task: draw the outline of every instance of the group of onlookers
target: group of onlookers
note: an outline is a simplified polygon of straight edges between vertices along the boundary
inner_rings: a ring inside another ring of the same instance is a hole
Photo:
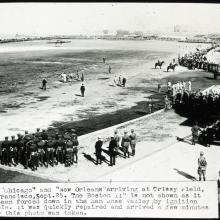
[[[26,169],[30,168],[34,171],[43,166],[48,167],[49,165],[54,166],[59,164],[63,164],[67,167],[73,165],[74,163],[78,163],[78,158],[79,142],[77,136],[74,129],[70,131],[64,133],[56,132],[52,132],[44,130],[40,131],[39,127],[36,132],[31,134],[26,130],[24,135],[18,133],[16,139],[15,136],[11,136],[11,140],[9,140],[9,137],[5,137],[5,140],[0,143],[0,161],[2,165],[11,166],[16,166],[20,163]],[[115,161],[117,156],[121,154],[120,151],[123,153],[121,157],[128,158],[135,155],[135,151],[137,136],[132,128],[130,136],[126,130],[121,138],[116,130],[114,134],[109,140],[108,153],[110,157],[110,164],[111,166],[115,165]],[[99,165],[102,161],[102,152],[105,150],[102,148],[103,142],[102,137],[98,137],[98,141],[95,143],[95,147],[96,161]],[[131,147],[131,153],[129,150]]]

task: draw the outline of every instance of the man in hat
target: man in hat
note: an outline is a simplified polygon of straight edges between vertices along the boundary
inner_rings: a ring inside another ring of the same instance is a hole
[[[158,83],[158,93],[162,92],[161,91],[161,87],[162,87],[161,83]]]
[[[127,133],[127,130],[126,132],[125,130],[124,135],[122,138],[121,145],[123,149],[125,160],[128,156],[128,159],[130,157],[128,149],[130,144],[130,138]]]
[[[66,135],[65,138],[67,139],[66,146],[65,161],[65,166],[67,167],[72,165],[73,163],[73,143],[70,136],[68,135]]]
[[[77,135],[75,134],[73,134],[73,140],[72,138],[73,148],[73,162],[78,163],[78,149],[79,143],[77,139]]]
[[[64,163],[64,155],[65,147],[65,143],[62,139],[62,135],[60,133],[58,136],[58,139],[56,143],[57,147],[56,145],[56,157],[57,163]]]
[[[198,170],[199,180],[200,182],[203,176],[203,180],[205,181],[206,179],[205,175],[206,175],[207,162],[205,156],[204,158],[204,153],[202,152],[200,152],[200,157],[198,159]]]
[[[37,165],[39,168],[39,164],[41,166],[43,166],[45,162],[45,148],[46,144],[45,139],[44,141],[40,135],[39,140],[37,143],[38,151],[38,165]]]
[[[103,142],[100,136],[99,135],[97,142],[95,143],[95,147],[96,161],[96,165],[103,163],[102,162],[102,157],[101,152],[102,154],[102,148]]]
[[[126,79],[127,78],[123,77],[122,82],[122,86],[125,87],[126,83]]]
[[[42,89],[45,90],[46,90],[47,79],[46,81],[45,77],[42,81]]]
[[[201,131],[201,129],[198,125],[198,122],[195,122],[195,124],[192,128],[191,130],[192,132],[192,145],[196,145],[194,144],[198,141],[199,131]]]
[[[24,164],[23,157],[22,153],[23,154],[24,145],[24,141],[23,137],[19,132],[17,135],[17,141],[16,139],[17,145],[17,158],[15,158],[15,163],[17,164],[19,163]]]
[[[37,128],[36,130],[35,137],[40,137],[41,135],[40,128]]]
[[[24,143],[23,154],[22,152],[23,156],[24,163],[23,166],[24,164],[24,169],[28,169],[29,161],[30,157],[30,153],[31,137],[29,135],[25,135],[24,139]]]
[[[80,88],[82,98],[83,96],[84,98],[85,90],[85,86],[83,82]]]
[[[42,139],[44,140],[48,140],[48,135],[45,129],[43,129],[41,135]]]
[[[33,142],[35,141],[31,141],[30,144],[30,154],[29,165],[32,170],[33,171],[37,170],[38,165],[39,167],[38,156],[38,150],[37,145]]]
[[[110,75],[112,69],[110,65],[109,66],[108,71]]]
[[[17,164],[15,162],[15,158],[17,158],[17,143],[15,139],[15,138],[14,134],[13,136],[11,136],[12,141],[11,139],[10,144],[10,148],[9,159],[11,165],[12,163],[15,167]]]
[[[47,147],[45,148],[47,149],[46,152],[45,157],[46,155],[46,161],[47,165],[50,164],[53,168],[54,164],[54,141],[52,137],[53,136],[48,136],[48,140],[46,144]]]
[[[25,131],[24,138],[25,142],[28,138],[29,140],[29,133],[26,129]]]
[[[116,165],[115,164],[116,152],[117,146],[117,142],[114,137],[115,136],[111,136],[111,139],[109,143],[109,148],[110,162],[110,166]]]
[[[34,136],[33,139],[35,144],[37,144],[39,142],[41,135],[40,129],[38,127],[37,130],[35,134],[32,135]]]
[[[137,138],[136,132],[135,134],[134,129],[131,129],[130,140],[130,144],[132,152],[132,156],[136,155],[135,154],[135,150]]]
[[[120,135],[119,137],[118,132],[116,129],[114,132],[114,139],[116,140],[117,146],[115,150],[116,154],[116,158],[117,157],[120,145]]]
[[[1,145],[2,151],[2,159],[1,163],[4,165],[9,165],[9,159],[10,147],[10,143],[8,139],[8,136],[6,136],[4,141],[3,141]]]

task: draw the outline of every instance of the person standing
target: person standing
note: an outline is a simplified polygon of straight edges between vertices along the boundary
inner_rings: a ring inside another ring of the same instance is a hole
[[[54,159],[54,153],[55,143],[52,137],[53,136],[48,136],[47,147],[47,164],[50,164],[53,168],[55,160],[54,161],[55,157]]]
[[[130,140],[130,144],[132,152],[132,156],[136,155],[135,154],[135,150],[137,138],[136,132],[135,134],[134,129],[131,129]]]
[[[84,74],[82,73],[81,77],[81,81],[84,82]]]
[[[101,152],[102,154],[102,148],[103,142],[101,138],[102,137],[98,137],[98,141],[95,143],[95,147],[96,161],[96,165],[103,163],[102,162],[102,157]]]
[[[73,143],[70,136],[67,135],[66,150],[66,157],[65,166],[68,167],[72,165],[73,163]]]
[[[114,139],[116,140],[117,146],[115,150],[116,152],[116,157],[117,157],[120,145],[120,135],[119,137],[118,132],[116,129],[114,132]]]
[[[57,163],[62,163],[60,164],[64,163],[64,153],[65,143],[62,139],[62,135],[60,133],[58,136],[58,139],[56,143],[57,144],[56,151],[56,157]]]
[[[73,162],[78,163],[78,149],[79,143],[77,139],[77,135],[75,134],[73,134],[73,140],[72,138],[73,148]]]
[[[116,152],[117,146],[117,142],[114,137],[115,136],[111,136],[111,139],[109,143],[109,148],[110,162],[110,166],[116,165],[115,164]]]
[[[45,139],[44,141],[40,135],[39,140],[37,144],[38,150],[38,168],[40,164],[41,167],[42,166],[45,164],[45,148],[46,144]]]
[[[42,81],[42,89],[45,90],[46,90],[47,79],[46,81],[45,77]]]
[[[122,75],[120,75],[118,79],[118,83],[121,87],[122,81]]]
[[[16,137],[18,137],[16,141],[17,143],[17,157],[15,161],[17,165],[19,163],[23,164],[22,158],[22,154],[24,146],[24,142],[23,137],[20,133],[16,135],[18,136]]]
[[[108,71],[110,75],[112,69],[110,65],[109,66]]]
[[[199,180],[200,182],[203,176],[203,179],[205,182],[206,178],[206,174],[207,162],[205,156],[204,158],[204,153],[202,152],[200,152],[200,157],[198,159],[198,170]]]
[[[122,138],[121,146],[122,146],[124,154],[125,160],[128,156],[128,159],[130,157],[128,149],[130,144],[130,138],[127,133],[127,130],[126,132],[125,130],[124,135]]]
[[[38,170],[37,169],[37,168],[39,164],[38,158],[39,160],[38,153],[38,149],[36,144],[32,141],[30,143],[30,156],[29,165],[32,171]]]
[[[80,88],[82,98],[83,96],[84,98],[85,90],[85,86],[83,82]]]
[[[188,82],[188,91],[191,92],[192,88],[190,79]]]
[[[198,122],[196,122],[194,126],[193,126],[191,130],[192,132],[192,145],[195,145],[196,141],[198,141],[199,131],[201,131],[201,129],[198,125]]]
[[[148,105],[149,114],[153,113],[152,112],[152,103],[150,101]]]
[[[4,138],[6,139],[2,142],[1,146],[2,150],[2,159],[1,163],[4,165],[9,165],[10,167],[9,161],[10,145],[10,140],[9,142],[8,137],[8,136]]]
[[[14,134],[12,137],[11,135],[10,148],[10,152],[9,156],[10,160],[9,158],[11,164],[13,164],[15,166],[18,164],[15,162],[17,157],[17,143],[15,139],[15,138]]]
[[[104,56],[103,58],[103,63],[107,62],[106,61],[106,58]]]
[[[114,86],[118,85],[117,84],[117,76],[115,74],[114,79]]]
[[[122,82],[123,87],[125,87],[126,83],[126,79],[127,78],[123,77]]]
[[[162,92],[161,91],[161,87],[162,87],[161,83],[158,83],[158,93]]]
[[[169,99],[167,95],[165,95],[164,102],[165,105],[164,110],[165,111],[169,110],[169,103],[170,105]]]

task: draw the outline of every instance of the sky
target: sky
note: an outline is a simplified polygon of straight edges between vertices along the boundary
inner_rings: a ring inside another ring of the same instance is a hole
[[[113,31],[120,29],[124,29],[132,31],[140,30],[145,32],[151,30],[166,31],[166,28],[169,28],[175,25],[185,25],[190,26],[193,30],[197,30],[203,32],[220,32],[220,5],[216,4],[170,3],[0,3],[0,34],[36,34],[40,35],[61,34],[92,34],[107,29]]]

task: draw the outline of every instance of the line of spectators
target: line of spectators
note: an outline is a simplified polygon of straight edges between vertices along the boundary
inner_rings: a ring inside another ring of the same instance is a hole
[[[178,61],[180,65],[188,68],[189,69],[193,69],[197,68],[198,69],[202,69],[206,71],[211,71],[213,72],[218,71],[217,65],[215,66],[213,66],[213,63],[208,62],[207,58],[206,56],[209,51],[214,49],[219,46],[215,45],[217,46],[213,46],[205,50],[201,50],[197,49],[198,50],[194,53],[185,54],[184,56],[178,58]]]

